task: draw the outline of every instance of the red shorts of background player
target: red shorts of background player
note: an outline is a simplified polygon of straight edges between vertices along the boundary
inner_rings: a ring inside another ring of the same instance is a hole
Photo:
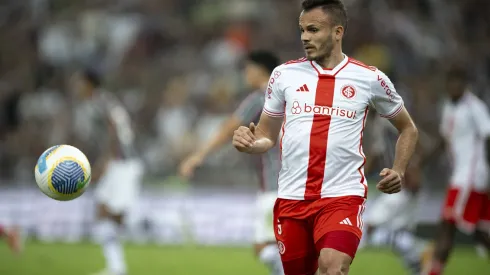
[[[490,223],[490,200],[488,193],[475,191],[470,188],[462,188],[451,186],[448,191],[442,214],[444,220],[457,225],[460,230],[471,235],[479,224],[488,226]]]
[[[365,199],[357,196],[346,196],[335,198],[327,198],[311,201],[305,201],[277,199],[274,210],[275,234],[278,244],[284,269],[286,275],[314,275],[318,267],[318,257],[322,248],[331,248],[349,255],[354,259],[362,234],[362,215]]]

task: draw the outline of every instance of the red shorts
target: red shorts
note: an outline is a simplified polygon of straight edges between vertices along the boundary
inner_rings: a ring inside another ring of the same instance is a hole
[[[274,222],[275,234],[286,275],[303,275],[315,274],[318,267],[318,257],[322,248],[331,248],[349,255],[354,259],[362,234],[362,215],[365,199],[357,196],[346,196],[335,198],[327,198],[311,201],[305,201],[277,199],[274,209]]]
[[[469,189],[467,190],[456,187],[450,187],[448,191],[442,214],[444,220],[456,224],[461,231],[469,234],[473,233],[477,225],[489,226],[490,222],[490,198],[488,194]]]

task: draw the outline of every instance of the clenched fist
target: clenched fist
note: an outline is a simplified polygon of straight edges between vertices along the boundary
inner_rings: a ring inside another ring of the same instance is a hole
[[[238,151],[243,152],[249,152],[252,148],[256,140],[255,133],[255,125],[252,121],[252,123],[250,123],[249,127],[241,126],[236,130],[234,132],[233,140],[233,144]]]
[[[384,193],[391,194],[400,192],[402,187],[403,176],[398,172],[394,170],[386,168],[385,168],[380,172],[380,176],[383,178],[378,182],[377,187],[377,189]]]

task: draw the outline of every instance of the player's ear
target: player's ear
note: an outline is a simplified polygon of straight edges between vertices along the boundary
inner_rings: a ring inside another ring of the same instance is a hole
[[[333,34],[335,40],[340,41],[342,38],[344,34],[344,28],[340,25],[338,25],[334,27]]]

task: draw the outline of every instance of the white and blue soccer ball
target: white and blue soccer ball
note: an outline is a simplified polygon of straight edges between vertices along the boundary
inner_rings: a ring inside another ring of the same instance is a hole
[[[86,156],[78,149],[69,145],[56,145],[46,150],[39,158],[35,168],[35,178],[38,186],[43,193],[49,197],[61,201],[68,201],[77,198],[83,194],[89,185],[91,177],[91,166]]]

